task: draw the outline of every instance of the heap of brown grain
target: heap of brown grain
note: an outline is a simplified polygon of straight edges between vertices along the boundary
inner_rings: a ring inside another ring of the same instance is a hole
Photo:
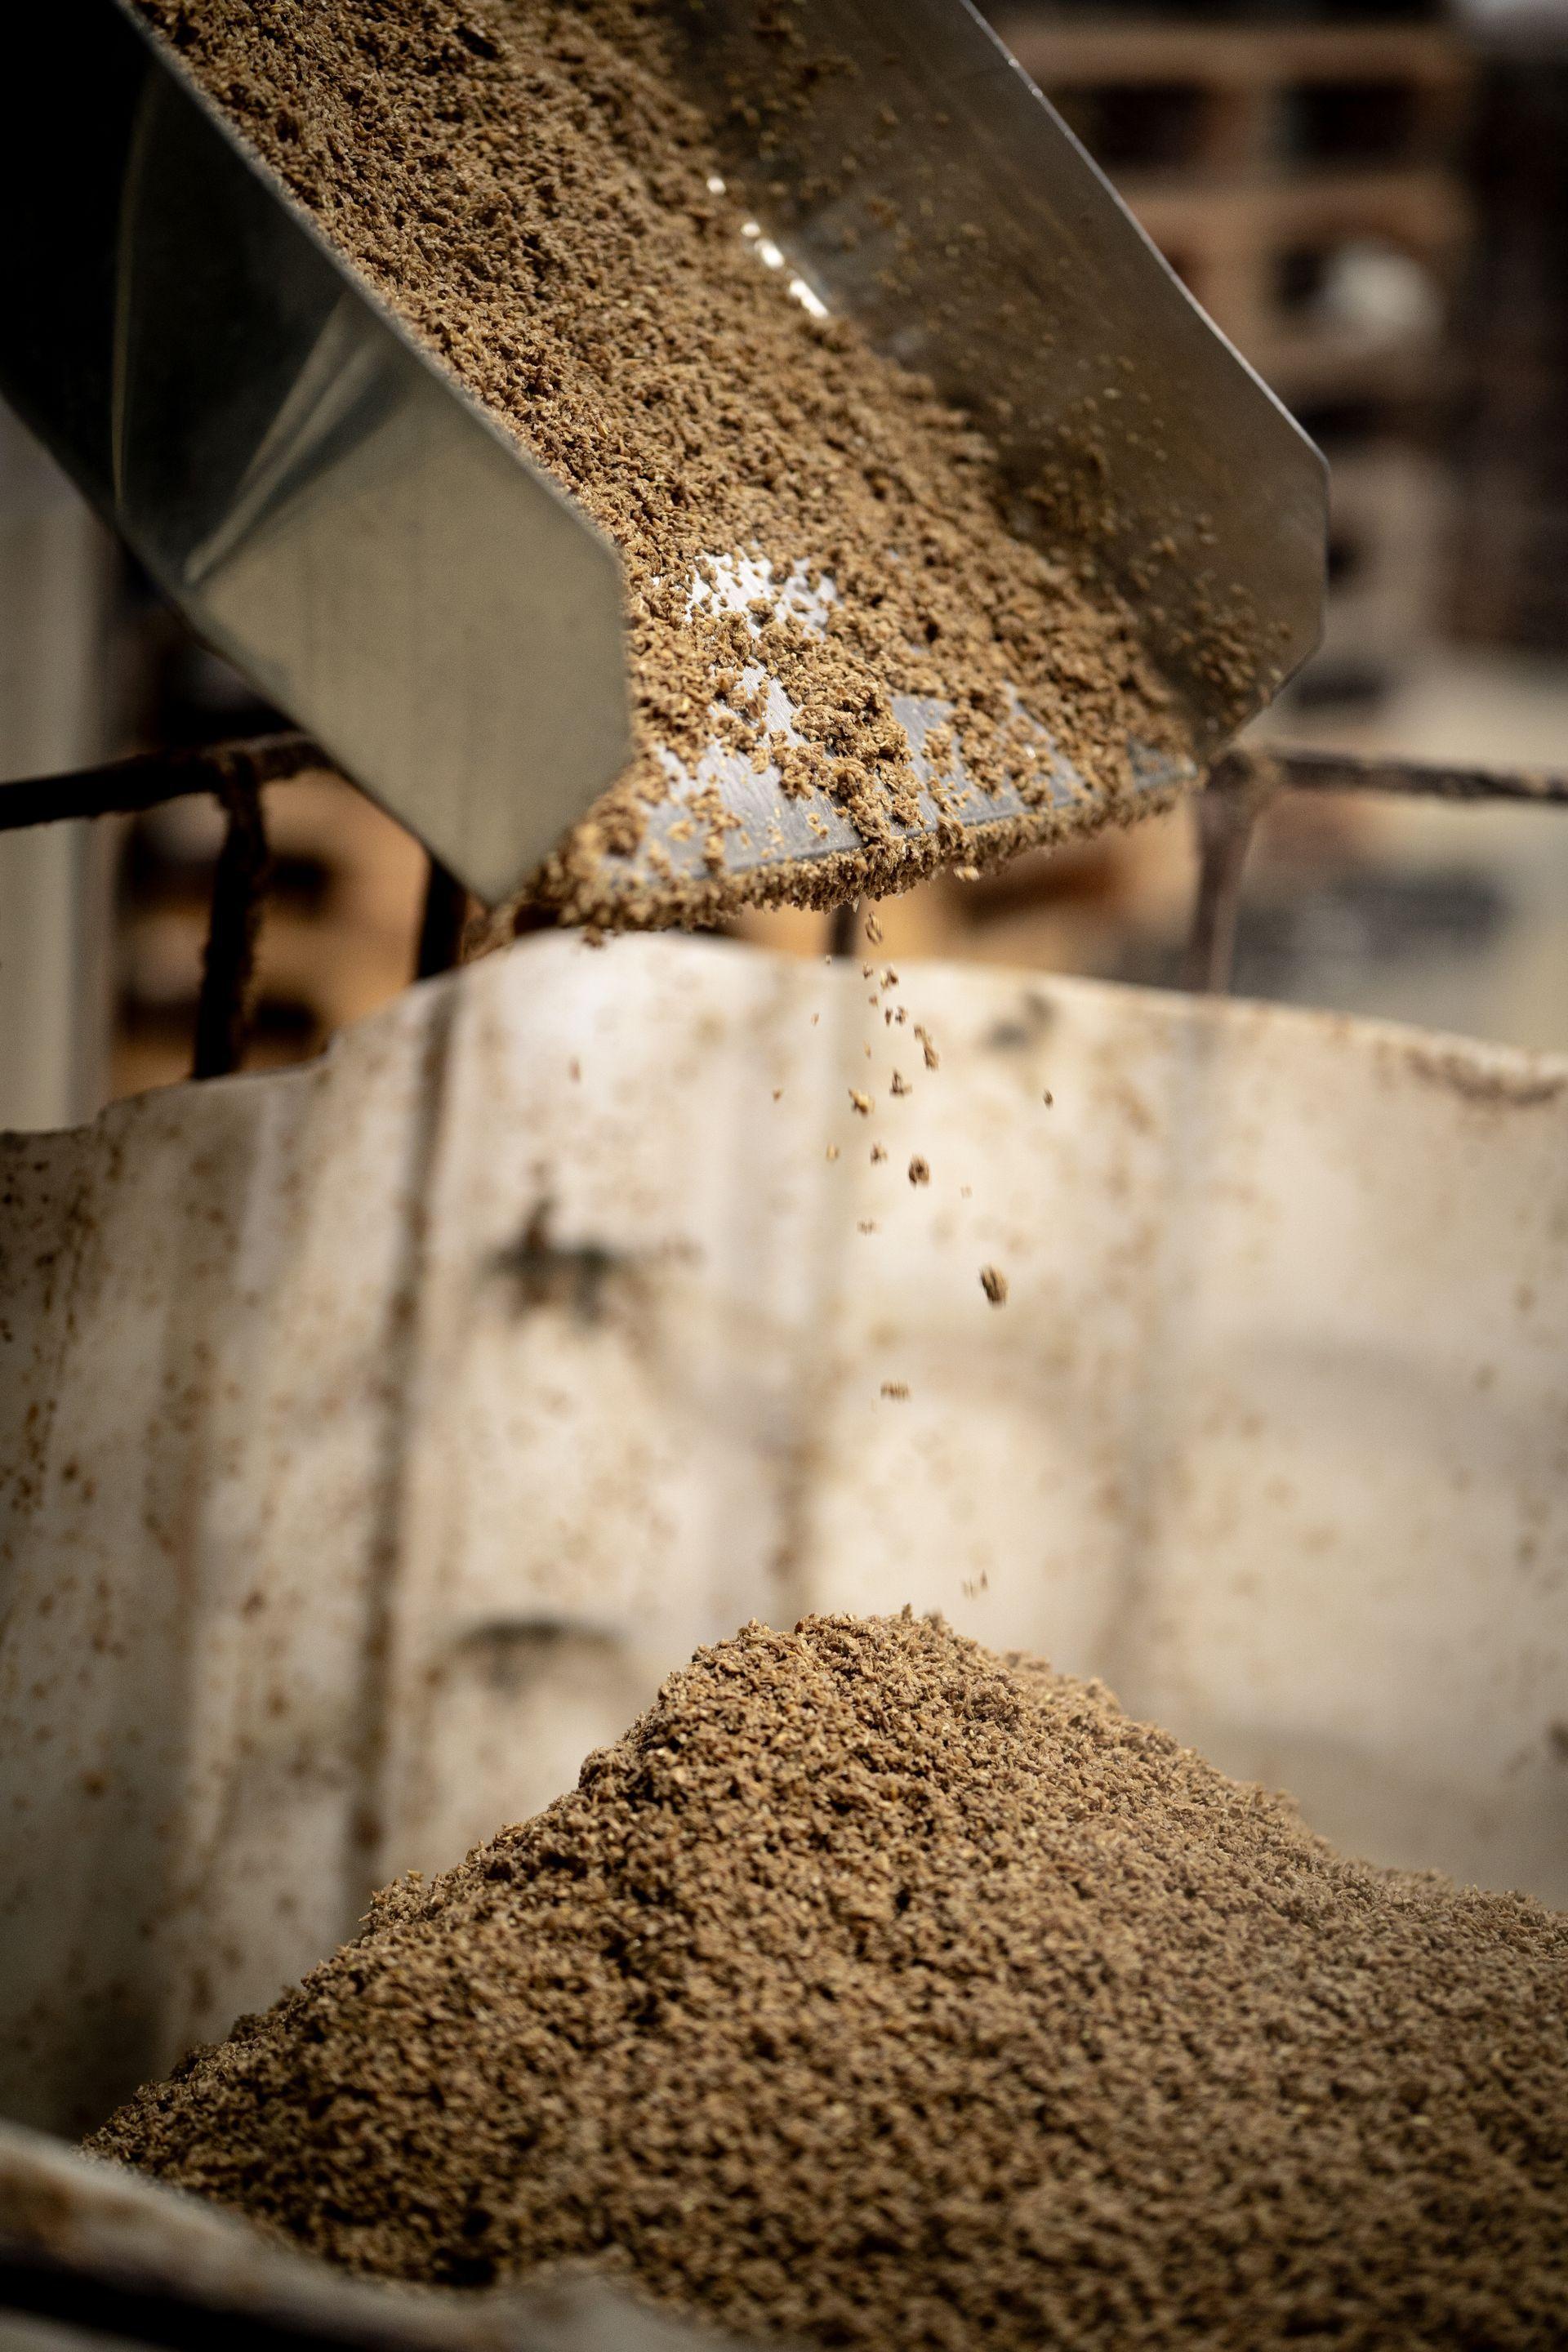
[[[784,1633],[754,1626],[696,1658],[616,1745],[588,1758],[577,1790],[428,1885],[405,1881],[381,1898],[361,1939],[114,2117],[93,2147],[231,2206],[353,2270],[413,2280],[483,2284],[581,2262],[737,2330],[841,2346],[1139,2351],[1141,2347],[1557,2346],[1568,2339],[1568,1924],[1534,1905],[1342,1859],[1285,1805],[1122,1715],[1106,1693],[908,1616],[889,1621],[815,1618]]]

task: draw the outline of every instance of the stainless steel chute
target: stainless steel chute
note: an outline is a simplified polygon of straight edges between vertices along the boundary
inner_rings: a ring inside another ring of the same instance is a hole
[[[400,326],[120,0],[26,12],[6,85],[0,176],[10,233],[0,256],[0,385],[100,507],[187,619],[486,901],[506,898],[623,767],[632,748],[618,566],[610,544]],[[978,415],[1022,481],[1055,476],[1068,505],[1093,497],[1097,545],[1147,617],[1154,657],[1192,709],[1199,756],[1263,704],[1317,640],[1324,568],[1325,480],[1317,451],[1191,300],[1101,176],[966,0],[813,0],[795,15],[802,40],[836,67],[795,103],[802,58],[742,5],[670,4],[684,73],[712,121],[726,169],[803,283]],[[717,745],[606,878],[610,894],[702,874],[704,828],[681,825],[681,801],[713,785],[735,822],[722,843],[729,873],[831,860],[838,896],[852,890],[861,836],[828,795],[790,799],[773,769]],[[1023,803],[974,788],[944,820],[950,853],[1023,812]],[[1193,773],[1193,764],[1130,744],[1136,790],[1159,796]],[[916,748],[941,708],[906,703],[900,709]],[[1083,787],[1058,761],[1063,802]],[[934,801],[910,832],[935,831]]]

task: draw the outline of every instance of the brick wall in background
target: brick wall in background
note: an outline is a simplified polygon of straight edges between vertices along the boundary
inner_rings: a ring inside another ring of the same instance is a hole
[[[1327,23],[1299,8],[1161,16],[1093,16],[997,2],[989,12],[1001,34],[1089,149],[1191,291],[1323,446],[1334,471],[1333,591],[1326,645],[1294,692],[1315,702],[1363,702],[1392,687],[1441,631],[1446,614],[1450,493],[1442,458],[1459,391],[1453,322],[1470,254],[1474,216],[1462,166],[1474,70],[1466,45],[1449,27],[1374,6]]]
[[[1479,641],[1568,654],[1568,23],[1562,23],[1552,47],[1525,46],[1492,58],[1477,108],[1476,185],[1480,222],[1478,254],[1464,319],[1469,397],[1458,445],[1458,493],[1465,560],[1453,579],[1452,620],[1458,634]]]

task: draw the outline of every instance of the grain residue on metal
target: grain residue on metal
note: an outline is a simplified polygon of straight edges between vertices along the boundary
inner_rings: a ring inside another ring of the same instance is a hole
[[[743,900],[791,896],[817,906],[900,887],[959,855],[973,866],[1128,813],[1131,740],[1182,759],[1187,730],[1146,657],[1133,614],[1089,562],[1020,536],[997,457],[967,420],[838,319],[813,317],[758,254],[765,241],[722,183],[710,124],[684,91],[671,53],[671,11],[631,0],[137,0],[142,11],[331,239],[408,325],[616,542],[625,566],[638,747],[631,766],[549,863],[534,893],[573,920],[707,922]],[[751,763],[824,835],[826,809],[847,820],[859,846],[727,872],[724,840],[738,820],[700,764],[714,745]],[[683,772],[681,836],[701,852],[679,870],[647,828]],[[951,710],[924,747],[934,772],[922,777],[894,699],[908,696]],[[955,820],[955,796],[1006,786],[1025,806],[984,826]],[[1064,803],[1062,759],[1080,781]]]

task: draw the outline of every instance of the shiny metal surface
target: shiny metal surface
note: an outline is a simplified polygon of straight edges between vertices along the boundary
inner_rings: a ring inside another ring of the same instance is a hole
[[[0,185],[7,232],[0,246],[0,384],[195,626],[487,900],[511,892],[625,763],[630,741],[618,562],[609,545],[412,341],[249,157],[116,0],[64,0],[25,13],[0,89]]]
[[[735,825],[722,839],[723,875],[736,877],[771,866],[807,868],[867,846],[832,796],[821,792],[788,799],[780,791],[777,766],[757,771],[750,760],[717,746],[691,774],[677,770],[672,801],[650,812],[647,839],[636,857],[627,861],[627,880],[649,873],[649,851],[667,859],[672,874],[685,880],[700,880],[706,871],[707,826],[689,820],[684,804],[693,791],[717,784]],[[928,791],[921,793],[922,824],[910,836],[955,826],[974,838],[977,855],[985,828],[1009,825],[1019,817],[1038,821],[1043,813],[1007,787],[989,792],[971,783],[954,806],[954,789],[945,776],[941,803]],[[1196,779],[1196,768],[1142,745],[1129,746],[1134,798],[1153,801]],[[929,772],[922,748],[927,734],[951,714],[947,706],[894,696],[891,708],[910,736],[913,766],[923,781]],[[1056,755],[1050,809],[1069,823],[1074,810],[1086,811],[1095,796],[1067,761]],[[775,723],[788,733],[788,702],[775,685],[772,691]]]
[[[1095,532],[1108,568],[1145,614],[1161,667],[1184,688],[1202,735],[1219,740],[1268,701],[1321,636],[1329,498],[1322,456],[1194,302],[1105,178],[968,0],[816,0],[762,16],[743,0],[676,0],[690,85],[720,123],[727,169],[804,279],[896,360],[926,374],[986,427],[1024,495],[1045,480]]]
[[[614,551],[397,325],[116,0],[74,0],[26,16],[0,110],[0,184],[11,231],[0,250],[0,383],[196,626],[484,899],[510,896],[623,765],[631,749],[618,569]],[[747,0],[669,0],[689,87],[714,121],[731,178],[811,299],[856,319],[879,346],[973,409],[998,442],[1018,488],[1020,529],[1091,530],[1107,567],[1147,614],[1155,656],[1192,707],[1199,746],[1219,742],[1316,644],[1324,572],[1325,481],[1318,454],[1202,314],[967,0],[816,0],[763,21]],[[637,854],[604,856],[606,899],[710,877],[710,828],[685,814],[691,793],[716,782],[733,824],[721,844],[727,873],[818,863],[864,845],[828,794],[786,800],[776,772],[717,747],[692,774],[668,758],[672,793]],[[923,810],[920,833],[978,832],[1025,813],[1015,795],[973,791]],[[1131,745],[1137,791],[1162,793],[1194,769]],[[1083,802],[1086,788],[1058,761],[1062,806]],[[941,709],[900,706],[919,742]],[[790,706],[775,686],[768,722],[789,732]]]
[[[712,828],[688,812],[693,798],[718,791],[730,823],[719,840],[720,878],[765,879],[770,868],[809,883],[810,871],[868,847],[834,795],[823,789],[785,795],[778,765],[715,743],[693,769],[664,753],[670,797],[651,810],[641,847],[626,857],[604,856],[599,877],[608,904],[617,892],[658,900],[661,878],[685,887],[712,880]],[[938,793],[929,788],[933,774],[923,751],[928,735],[955,716],[951,703],[895,694],[890,706],[910,739],[912,763],[922,782],[920,824],[894,830],[908,843],[942,831],[951,843],[955,832],[984,855],[986,833],[1026,818],[1044,834],[1053,815],[1070,827],[1075,814],[1087,823],[1098,796],[1046,736],[1051,777],[1050,809],[1046,813],[1008,785],[986,790],[969,781],[961,758],[945,753]],[[1135,741],[1128,746],[1134,799],[1156,801],[1196,779],[1194,764]],[[795,707],[779,683],[758,666],[742,673],[742,689],[748,694],[766,685],[767,698],[758,739],[774,732],[798,743]],[[755,566],[733,562],[718,565],[719,595],[739,612],[764,583]],[[808,629],[836,592],[830,580],[813,589],[795,584],[787,598],[795,617]]]
[[[758,905],[790,900],[818,906],[849,902],[863,893],[874,898],[907,887],[926,868],[904,870],[876,856],[826,792],[785,800],[775,766],[758,771],[733,753],[715,750],[694,778],[680,771],[673,801],[652,811],[644,845],[626,858],[604,856],[599,877],[605,916],[613,918],[623,894],[637,924],[689,919],[690,898],[672,894],[666,910],[662,885],[674,882],[679,894],[712,882],[723,888],[744,881]],[[942,807],[922,792],[921,824],[893,831],[912,846],[943,838],[942,863],[962,865],[966,857],[995,863],[1021,846],[1013,821],[1027,816],[1032,826],[1026,847],[1053,839],[1052,815],[1071,831],[1075,807],[1082,831],[1095,829],[1093,797],[1063,763],[1061,786],[1047,814],[1007,789],[989,793],[973,786],[960,808]],[[1198,782],[1197,765],[1130,744],[1131,779],[1125,814],[1162,809],[1172,794]],[[707,856],[708,825],[689,819],[684,803],[692,792],[716,781],[736,824],[723,835],[716,874]],[[826,872],[832,859],[855,855],[862,870]],[[716,898],[711,908],[699,902],[698,919],[728,909]],[[901,719],[912,706],[896,697],[892,706]],[[923,776],[924,763],[917,748],[911,763]],[[822,882],[813,884],[814,868],[825,869]]]
[[[1316,646],[1321,627],[1327,530],[1326,468],[1318,450],[1194,301],[1071,133],[967,0],[820,0],[763,13],[742,0],[674,0],[691,87],[719,124],[727,171],[790,261],[829,308],[853,318],[879,346],[973,412],[999,447],[1022,494],[1048,480],[1056,501],[1091,525],[1107,566],[1145,614],[1160,667],[1184,689],[1203,737],[1218,740],[1255,713]]]

